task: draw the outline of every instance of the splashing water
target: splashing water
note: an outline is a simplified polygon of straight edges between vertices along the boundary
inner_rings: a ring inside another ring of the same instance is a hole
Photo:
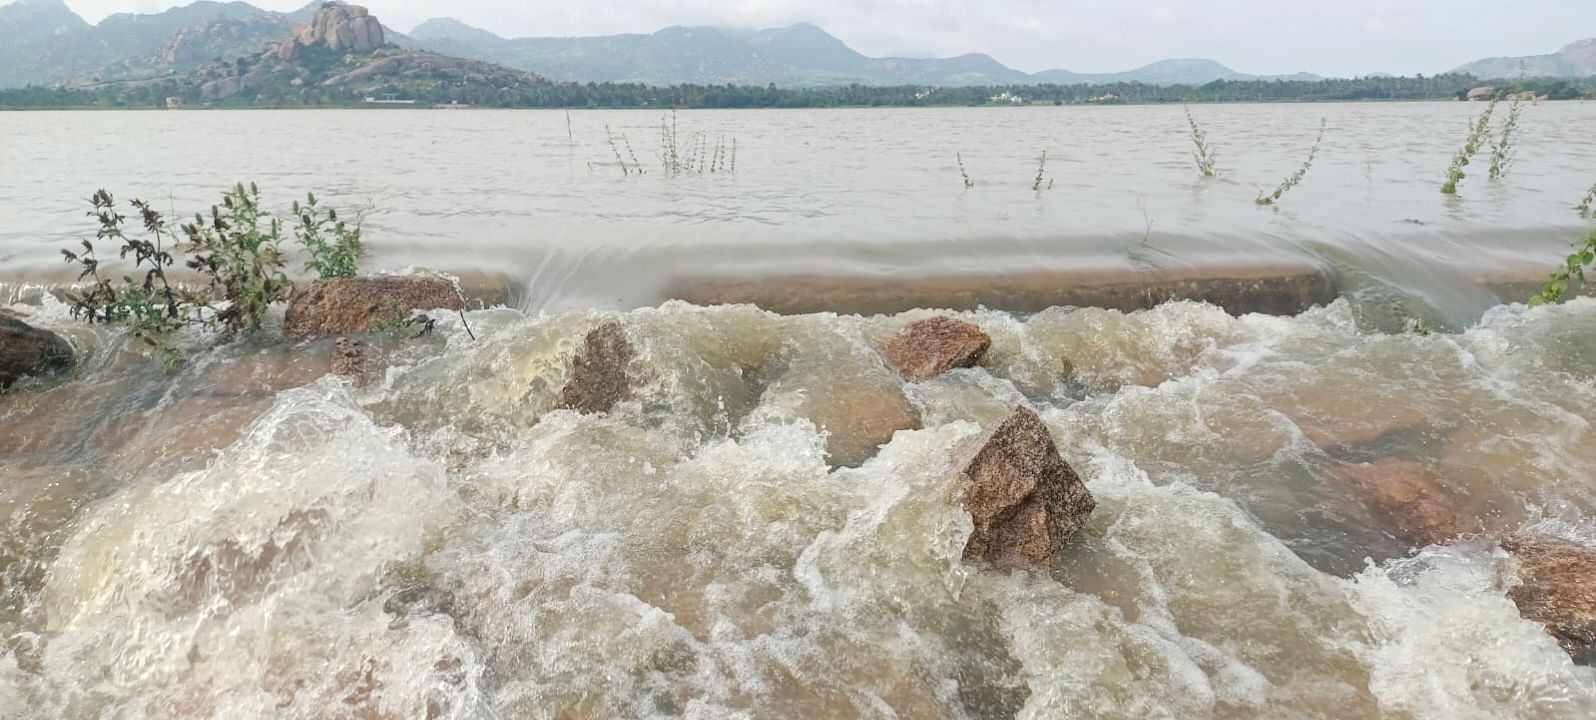
[[[1098,718],[1584,718],[1596,713],[1596,669],[1579,667],[1507,598],[1494,536],[1530,525],[1576,538],[1596,536],[1596,444],[1591,443],[1596,301],[1532,310],[1504,305],[1459,334],[1384,334],[1363,328],[1345,299],[1295,318],[1231,317],[1208,305],[1177,302],[1139,313],[1056,309],[1032,315],[960,313],[994,338],[983,366],[908,385],[883,366],[875,349],[922,311],[891,317],[779,316],[740,306],[706,308],[674,303],[617,314],[528,315],[503,309],[470,313],[476,343],[449,317],[423,340],[381,339],[388,370],[362,388],[325,374],[329,342],[213,348],[168,376],[121,337],[71,326],[48,307],[30,311],[87,350],[86,368],[69,382],[0,396],[0,634],[0,718]],[[972,522],[952,499],[951,449],[1022,402],[1038,409],[1099,502],[1086,528],[1047,572],[982,572],[960,562]],[[1339,467],[1389,456],[1430,464],[1484,523],[1460,542],[1417,550],[1335,475]],[[618,319],[637,348],[642,386],[605,417],[554,409],[567,364],[586,330]]]

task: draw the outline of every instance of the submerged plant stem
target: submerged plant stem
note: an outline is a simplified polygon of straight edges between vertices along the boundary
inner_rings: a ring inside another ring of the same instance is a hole
[[[1280,200],[1284,194],[1301,182],[1311,168],[1324,136],[1328,121],[1322,117],[1318,133],[1305,161],[1293,174],[1289,176],[1270,194],[1260,194],[1256,201],[1260,205],[1271,205]]]

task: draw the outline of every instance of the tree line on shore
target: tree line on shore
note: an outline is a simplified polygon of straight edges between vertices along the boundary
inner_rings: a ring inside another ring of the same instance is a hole
[[[208,103],[196,83],[187,78],[85,87],[28,87],[0,90],[0,109],[55,108],[164,108],[174,99],[187,107],[361,107],[370,96],[402,97],[419,105],[463,105],[500,108],[812,108],[835,107],[951,107],[1002,104],[1033,105],[1240,102],[1324,102],[1464,99],[1470,89],[1491,83],[1463,73],[1430,76],[1357,78],[1351,79],[1218,81],[1196,86],[1133,83],[948,87],[850,85],[819,88],[780,88],[776,86],[716,85],[655,86],[632,83],[584,83],[540,82],[511,88],[479,83],[412,83],[397,79],[357,90],[344,86],[292,85],[286,81],[252,89],[222,102]],[[1525,78],[1495,83],[1501,90],[1529,92],[1553,100],[1596,98],[1596,78],[1572,79]]]

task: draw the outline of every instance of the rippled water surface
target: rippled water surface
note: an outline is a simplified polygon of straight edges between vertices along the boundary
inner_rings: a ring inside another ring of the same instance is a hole
[[[310,189],[338,208],[373,207],[371,240],[381,265],[505,272],[524,282],[527,307],[621,309],[660,302],[671,279],[680,275],[821,272],[873,275],[1004,272],[1018,268],[1208,263],[1302,256],[1435,287],[1454,269],[1469,273],[1540,265],[1567,246],[1577,229],[1572,207],[1596,178],[1596,104],[1550,103],[1525,107],[1516,160],[1506,181],[1490,183],[1481,157],[1457,198],[1444,198],[1437,189],[1479,103],[1194,106],[1219,154],[1219,179],[1198,179],[1183,109],[1177,106],[680,112],[675,122],[685,155],[695,135],[736,143],[735,172],[673,178],[661,167],[661,111],[361,111],[0,113],[0,280],[65,270],[55,250],[90,231],[86,197],[98,186],[186,214],[214,203],[221,189],[241,180],[254,180],[281,207]],[[1277,208],[1260,208],[1252,201],[1299,167],[1324,118],[1328,129],[1314,168]],[[1042,151],[1048,154],[1043,191],[1032,192]],[[975,188],[965,191],[955,157],[960,154]],[[617,152],[627,165],[640,164],[645,174],[623,175]]]
[[[1471,107],[1446,105],[1194,107],[1222,147],[1226,178],[1201,184],[1192,177],[1179,108],[683,113],[680,122],[739,137],[735,177],[622,177],[602,137],[605,122],[644,155],[655,145],[657,113],[572,112],[570,143],[563,113],[371,112],[0,114],[0,254],[10,278],[45,279],[89,183],[190,205],[236,175],[285,191],[314,187],[340,205],[375,195],[375,262],[503,271],[526,281],[524,302],[436,318],[431,336],[370,336],[376,362],[362,384],[328,374],[332,341],[285,342],[275,316],[261,337],[227,344],[188,335],[188,360],[171,370],[120,332],[78,324],[50,294],[22,293],[4,309],[68,337],[81,356],[74,375],[0,393],[0,718],[552,719],[1571,718],[1596,717],[1596,668],[1579,666],[1508,598],[1512,561],[1496,541],[1525,529],[1596,544],[1596,299],[1531,310],[1498,300],[1465,271],[1547,262],[1582,226],[1569,208],[1593,178],[1592,105],[1526,107],[1523,155],[1505,185],[1470,177],[1461,200],[1443,201],[1434,182]],[[1382,278],[1386,292],[1355,292],[1295,317],[1233,316],[1211,305],[1180,301],[1133,313],[1089,308],[957,312],[993,337],[982,365],[916,384],[887,369],[879,351],[903,325],[934,313],[776,315],[753,307],[663,302],[640,284],[657,273],[802,269],[885,274],[1118,261],[1146,241],[1174,262],[1295,256]],[[1033,572],[982,571],[960,560],[972,521],[952,498],[955,448],[1021,404],[1036,409],[1098,506],[1052,566]],[[554,409],[584,334],[613,319],[637,349],[635,395],[604,416]],[[1439,542],[1350,477],[1389,464],[1422,469],[1461,535]],[[1331,120],[1321,162],[1278,211],[1253,206],[1254,187],[1283,177],[1310,141],[1321,113]],[[1387,312],[1394,296],[1450,321],[1413,332]],[[1054,188],[1033,194],[1034,153],[1045,144]],[[965,193],[951,154],[959,149],[977,186]]]

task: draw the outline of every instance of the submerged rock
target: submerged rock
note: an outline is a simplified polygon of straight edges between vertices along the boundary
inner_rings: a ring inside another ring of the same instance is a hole
[[[1063,543],[1081,530],[1096,503],[1082,480],[1060,455],[1044,422],[1035,412],[1022,406],[993,428],[969,443],[959,457],[956,484],[976,526],[963,551],[965,561],[981,561],[999,568],[1043,567],[1050,563]]]
[[[1581,546],[1559,538],[1536,535],[1515,535],[1505,538],[1500,544],[1518,560],[1517,578],[1520,583],[1507,592],[1524,618],[1545,624],[1547,630],[1578,665],[1596,666],[1596,548]]]
[[[371,346],[364,342],[338,337],[331,355],[331,372],[336,375],[352,378],[356,386],[366,385],[370,379],[368,372],[371,365]]]
[[[295,292],[291,298],[284,319],[284,332],[293,337],[312,338],[367,333],[408,319],[413,311],[436,309],[460,310],[464,307],[459,291],[448,278],[429,275],[378,276],[321,280]]]
[[[0,315],[0,389],[7,387],[23,376],[60,372],[71,367],[74,355],[71,345],[65,340],[51,332],[39,329],[7,315]]]
[[[888,364],[906,378],[916,381],[929,380],[953,369],[975,367],[991,346],[991,338],[975,324],[943,316],[913,322],[901,330],[888,344],[885,355]]]
[[[833,465],[843,467],[856,467],[876,455],[881,446],[889,442],[898,431],[921,428],[921,416],[894,380],[879,381],[869,377],[839,378],[823,387],[809,389],[800,407],[800,414],[809,419],[826,434],[827,461]]]
[[[561,390],[558,408],[573,409],[585,414],[606,413],[617,403],[632,396],[633,389],[630,374],[630,365],[636,354],[620,323],[609,320],[588,333],[581,350],[573,360],[570,378]]]
[[[1475,530],[1459,517],[1457,495],[1444,485],[1428,466],[1415,461],[1387,458],[1375,462],[1341,466],[1331,472],[1331,478],[1347,487],[1369,511],[1373,519],[1399,540],[1417,546],[1425,546],[1447,542],[1466,529]]]

